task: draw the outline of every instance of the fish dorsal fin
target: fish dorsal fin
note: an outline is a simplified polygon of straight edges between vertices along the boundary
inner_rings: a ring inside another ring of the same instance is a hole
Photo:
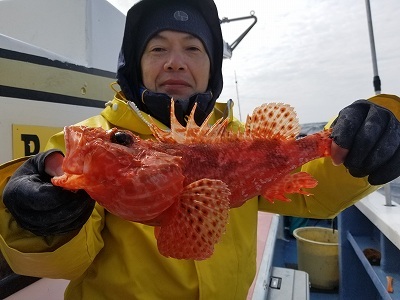
[[[194,120],[194,114],[198,104],[196,102],[188,118],[186,127],[180,124],[175,115],[174,101],[171,99],[171,109],[170,113],[171,125],[171,129],[167,131],[160,129],[153,121],[150,125],[150,128],[157,140],[161,142],[169,143],[189,144],[203,142],[214,142],[221,139],[222,135],[228,124],[229,119],[220,119],[212,126],[209,125],[210,114],[199,127]]]
[[[279,103],[267,103],[269,104],[264,104],[254,110],[252,115],[247,117],[245,128],[245,136],[253,138],[264,138],[293,139],[299,134],[300,128],[296,113],[295,114],[294,108],[287,104]]]

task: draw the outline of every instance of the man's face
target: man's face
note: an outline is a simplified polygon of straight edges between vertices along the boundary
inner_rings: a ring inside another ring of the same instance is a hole
[[[148,42],[141,59],[142,80],[145,87],[151,91],[161,93],[165,93],[174,98],[185,100],[195,93],[201,93],[207,90],[210,73],[210,61],[202,42],[197,38],[190,34],[167,30],[169,31],[161,31]]]

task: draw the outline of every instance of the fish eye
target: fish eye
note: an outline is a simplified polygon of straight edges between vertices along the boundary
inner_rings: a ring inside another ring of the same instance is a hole
[[[127,133],[123,131],[117,131],[111,135],[110,140],[113,143],[119,144],[125,146],[129,146],[133,144],[133,140],[132,136]]]

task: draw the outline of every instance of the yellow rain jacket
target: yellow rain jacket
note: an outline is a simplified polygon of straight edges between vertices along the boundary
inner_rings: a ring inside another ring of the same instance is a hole
[[[313,190],[314,196],[293,195],[291,202],[285,203],[277,201],[273,204],[260,198],[251,199],[242,206],[231,210],[229,223],[221,242],[216,245],[215,252],[211,258],[203,261],[179,260],[163,257],[158,252],[152,227],[123,220],[109,213],[97,204],[91,216],[80,231],[61,236],[39,237],[19,227],[2,202],[0,202],[0,246],[4,256],[15,273],[32,276],[69,279],[71,281],[65,293],[65,299],[239,299],[245,299],[256,272],[257,214],[259,210],[294,216],[320,218],[331,218],[377,188],[370,186],[365,178],[359,179],[351,177],[343,166],[334,167],[329,157],[308,162],[301,168],[316,178],[320,183]],[[147,126],[127,104],[121,95],[117,94],[101,114],[79,123],[89,126],[100,126],[107,129],[115,126],[131,130],[144,138],[150,137],[151,133]],[[19,159],[2,165],[0,172],[0,189],[2,190],[16,168],[23,163],[24,159]],[[399,98],[387,95],[379,95],[370,100],[391,109],[399,118],[400,114]],[[47,148],[58,148],[64,150],[63,134],[58,134],[49,141]],[[222,115],[226,108],[224,104],[216,103],[214,121]],[[228,108],[231,128],[239,127],[240,123],[232,118],[232,110]]]

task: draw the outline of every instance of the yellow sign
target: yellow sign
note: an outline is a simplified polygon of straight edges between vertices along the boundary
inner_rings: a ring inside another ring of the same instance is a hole
[[[55,134],[63,130],[63,128],[57,127],[34,126],[30,125],[24,125],[12,124],[12,137],[13,155],[13,159],[25,156],[33,155],[43,151],[46,144],[50,137]]]

